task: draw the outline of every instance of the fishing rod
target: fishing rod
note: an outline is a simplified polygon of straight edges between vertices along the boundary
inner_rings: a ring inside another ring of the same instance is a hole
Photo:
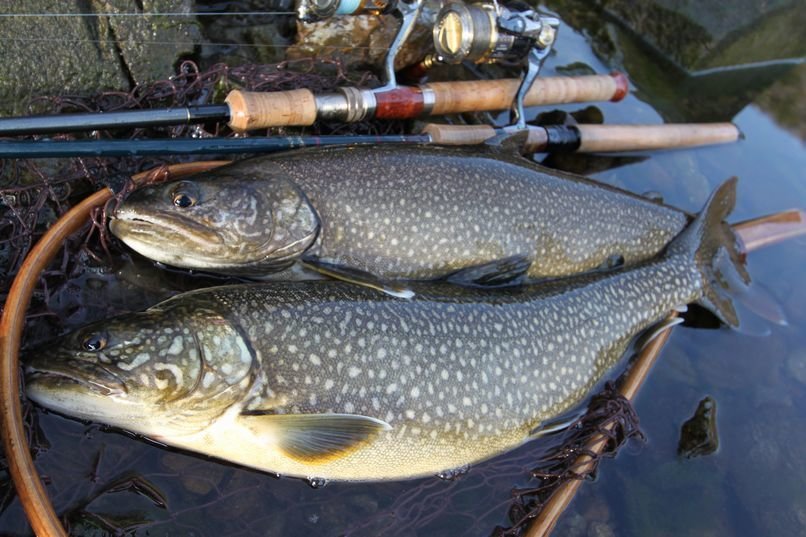
[[[619,101],[628,93],[628,83],[624,74],[545,78],[537,80],[538,73],[554,42],[559,21],[530,9],[519,11],[501,7],[496,3],[466,5],[454,2],[447,3],[439,13],[433,33],[437,61],[456,63],[466,60],[481,63],[505,60],[512,61],[528,59],[523,79],[448,82],[425,84],[417,86],[398,86],[395,76],[394,60],[422,10],[423,0],[378,0],[372,4],[343,0],[301,0],[298,6],[299,16],[317,20],[335,14],[390,10],[402,17],[400,29],[388,50],[385,62],[385,85],[374,90],[344,87],[335,92],[317,95],[306,89],[261,93],[233,90],[223,104],[201,105],[174,108],[0,118],[0,136],[43,134],[136,127],[153,127],[224,121],[236,132],[275,127],[312,125],[316,120],[354,122],[369,119],[408,119],[433,114],[455,114],[474,111],[512,110],[514,121],[523,127],[523,107],[574,102]]]
[[[463,145],[481,144],[498,136],[507,137],[522,131],[513,128],[496,129],[487,125],[459,126],[428,124],[421,134],[372,136],[360,135],[266,137],[147,139],[58,141],[50,140],[0,141],[0,158],[35,158],[102,157],[219,154],[241,153],[245,154],[266,153],[305,147],[320,147],[337,145],[416,144]],[[680,148],[737,141],[740,136],[738,128],[730,123],[708,124],[632,125],[559,125],[539,127],[529,126],[518,143],[523,143],[519,149],[523,154],[541,152],[614,152]]]
[[[42,140],[0,141],[0,158],[51,158],[149,156],[175,155],[230,154],[234,153],[249,154],[274,152],[305,147],[317,147],[337,145],[416,144],[431,143],[431,136],[427,134],[407,135],[350,135],[228,138],[221,137],[201,138],[92,140]]]
[[[427,115],[457,114],[474,111],[490,111],[505,110],[510,107],[520,84],[518,79],[503,79],[431,83],[417,86],[400,86],[383,91],[344,87],[333,93],[315,94],[307,88],[275,92],[251,92],[234,90],[229,93],[224,104],[216,104],[156,109],[27,116],[0,118],[0,136],[45,134],[141,127],[155,127],[192,124],[216,121],[227,121],[230,128],[237,132],[285,126],[310,126],[317,120],[353,122],[369,119],[409,119]],[[524,105],[532,106],[578,102],[619,101],[628,93],[628,81],[621,72],[608,75],[590,75],[571,77],[547,77],[536,80],[524,98]]]

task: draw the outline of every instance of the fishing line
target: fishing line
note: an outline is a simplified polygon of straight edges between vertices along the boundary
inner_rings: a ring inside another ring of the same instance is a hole
[[[46,17],[60,17],[67,18],[90,17],[148,17],[152,16],[167,17],[179,17],[214,16],[218,17],[225,16],[262,16],[285,15],[297,15],[294,11],[253,11],[249,12],[147,12],[139,13],[135,12],[119,13],[9,13],[0,13],[0,18],[8,18],[19,17],[23,18]]]
[[[183,41],[141,41],[125,39],[120,41],[122,43],[159,46],[173,45],[194,46],[198,45],[207,46],[236,47],[267,48],[290,48],[296,45],[266,44],[232,43],[224,42],[208,42],[201,40],[199,42]],[[99,44],[112,42],[112,39],[104,40],[57,38],[2,37],[1,36],[0,41],[41,42],[74,43],[90,43]],[[358,46],[346,43],[343,45],[316,45],[316,48],[323,49],[331,49],[340,50],[348,48],[352,50],[387,50],[389,47],[381,46]],[[306,46],[303,42],[296,46]]]

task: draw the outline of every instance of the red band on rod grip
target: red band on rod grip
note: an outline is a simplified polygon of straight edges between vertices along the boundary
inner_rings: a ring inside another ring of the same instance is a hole
[[[629,90],[629,82],[625,74],[615,71],[609,74],[615,79],[616,85],[616,90],[610,100],[612,102],[618,102],[622,100],[628,94]]]
[[[406,87],[400,87],[393,90],[377,93],[375,93],[376,104],[375,119],[404,119],[417,117],[422,114],[424,107],[424,101],[422,93],[418,88]]]

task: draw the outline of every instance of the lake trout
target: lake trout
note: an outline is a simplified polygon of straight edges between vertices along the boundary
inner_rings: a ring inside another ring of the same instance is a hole
[[[307,150],[246,160],[183,180],[140,189],[132,193],[115,212],[110,224],[111,231],[138,253],[167,265],[244,276],[265,276],[303,258],[308,265],[323,263],[330,269],[342,267],[384,279],[431,280],[499,259],[520,257],[527,260],[525,271],[529,279],[564,276],[624,262],[628,266],[656,255],[689,221],[684,213],[640,197],[569,174],[551,170],[513,154],[424,147],[363,147]]]
[[[62,413],[127,429],[171,445],[283,475],[343,480],[386,480],[434,474],[494,456],[524,443],[544,424],[574,406],[624,353],[635,336],[662,319],[674,308],[697,300],[731,325],[738,321],[723,282],[725,274],[750,282],[736,249],[735,237],[723,220],[734,204],[735,179],[716,190],[701,214],[657,258],[636,267],[537,284],[486,291],[426,283],[413,300],[403,300],[339,281],[268,283],[218,287],[184,293],[141,312],[90,325],[26,358],[26,392],[33,401]]]

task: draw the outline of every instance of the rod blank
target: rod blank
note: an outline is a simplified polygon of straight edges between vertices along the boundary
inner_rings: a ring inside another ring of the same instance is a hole
[[[401,143],[428,143],[432,140],[426,133],[417,135],[351,136],[269,137],[239,138],[159,139],[57,141],[48,140],[4,141],[0,142],[0,158],[52,158],[75,157],[114,157],[137,156],[217,154],[236,153],[260,153],[280,151],[303,147],[318,146]]]
[[[51,134],[67,132],[103,130],[134,127],[152,127],[190,124],[210,121],[225,120],[229,118],[229,107],[225,105],[206,105],[202,106],[162,109],[130,110],[111,112],[85,113],[15,117],[0,119],[0,136],[42,134]]]

